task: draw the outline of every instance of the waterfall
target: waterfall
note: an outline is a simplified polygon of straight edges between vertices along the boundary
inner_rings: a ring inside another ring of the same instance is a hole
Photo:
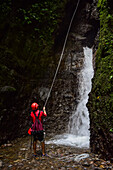
[[[70,118],[68,129],[69,133],[72,134],[82,136],[89,136],[89,113],[87,108],[86,105],[88,101],[88,94],[90,93],[91,89],[91,79],[92,79],[94,74],[92,60],[92,49],[87,48],[89,47],[84,47],[84,62],[83,67],[78,76],[79,82],[79,90],[78,88],[79,93],[78,100],[78,104],[77,108],[75,112]]]
[[[93,60],[92,49],[88,48],[89,47],[85,47],[83,48],[84,52],[84,62],[83,67],[79,74],[78,75],[79,84],[78,87],[79,87],[78,92],[79,92],[78,99],[78,104],[74,114],[71,115],[68,126],[68,133],[61,135],[57,136],[52,140],[48,142],[51,143],[66,145],[69,145],[77,147],[89,147],[89,140],[90,136],[89,127],[89,113],[86,105],[88,101],[88,94],[90,93],[92,85],[91,81],[94,75],[93,64]]]

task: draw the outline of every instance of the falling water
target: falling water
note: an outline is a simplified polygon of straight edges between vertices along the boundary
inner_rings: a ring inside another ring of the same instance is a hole
[[[84,63],[83,68],[78,76],[79,82],[79,87],[78,92],[79,90],[78,104],[77,108],[75,112],[70,118],[68,130],[69,130],[69,133],[79,136],[89,136],[89,113],[87,108],[86,105],[88,101],[88,94],[90,93],[91,89],[91,79],[93,78],[94,70],[93,72],[92,57],[92,49],[90,49],[87,47],[85,47],[84,50]]]
[[[89,147],[89,138],[90,134],[89,129],[89,113],[87,108],[86,105],[88,101],[88,94],[90,93],[92,84],[91,81],[91,80],[93,77],[94,73],[92,59],[92,49],[88,48],[89,47],[84,47],[84,62],[83,67],[78,76],[79,82],[79,90],[78,88],[79,93],[78,100],[78,104],[75,112],[74,113],[70,118],[69,124],[68,127],[68,133],[66,134],[60,135],[55,137],[53,140],[49,141],[49,143],[53,143],[57,144],[68,145],[79,147]]]

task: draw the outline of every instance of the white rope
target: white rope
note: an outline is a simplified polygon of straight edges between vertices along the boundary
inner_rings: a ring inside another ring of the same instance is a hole
[[[66,44],[68,36],[72,23],[73,20],[78,7],[80,0],[78,0],[77,5],[74,12],[70,22],[68,30],[66,36],[63,47],[62,51],[58,65],[53,79],[50,90],[49,91],[48,95],[46,99],[45,105],[43,106],[46,106],[48,100],[51,92],[56,78],[59,68],[63,55]]]

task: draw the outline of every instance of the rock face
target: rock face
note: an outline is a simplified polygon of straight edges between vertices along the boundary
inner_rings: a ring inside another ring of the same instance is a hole
[[[46,105],[48,116],[45,123],[46,130],[48,136],[53,136],[56,134],[66,133],[70,115],[74,113],[77,105],[78,87],[78,79],[77,77],[82,67],[84,57],[83,52],[83,46],[93,47],[98,30],[99,26],[98,15],[96,8],[96,1],[82,0],[80,2],[71,27],[62,61],[49,99],[47,105]],[[11,136],[15,137],[26,133],[28,128],[31,124],[27,117],[30,113],[30,106],[32,102],[38,102],[41,110],[44,104],[51,85],[52,79],[54,75],[55,69],[53,71],[51,66],[49,73],[47,71],[47,78],[41,79],[38,80],[38,83],[33,80],[27,85],[25,91],[29,91],[29,93],[21,94],[21,92],[24,92],[25,85],[27,82],[24,83],[18,79],[17,81],[23,85],[20,91],[20,97],[19,101],[15,106],[11,108],[8,115],[7,115],[7,110],[3,111],[0,120],[2,123],[4,115],[6,115],[9,122],[11,123],[10,116],[14,118],[12,119],[17,121],[15,123],[16,126],[10,129],[7,127],[3,134],[1,134],[1,141],[3,142],[11,139]],[[71,16],[72,12],[77,5],[77,1],[72,1],[66,6],[66,16],[63,21],[60,27],[59,34],[56,39],[56,44],[57,49],[55,53],[55,57],[58,62],[61,54],[62,47],[69,23]],[[17,106],[19,108],[20,105],[22,109],[18,109],[18,113],[16,110]],[[14,135],[13,133],[14,129],[17,129]],[[1,127],[2,129],[4,125],[3,122]],[[50,76],[48,79],[48,74]],[[17,118],[18,115],[18,120]]]
[[[96,7],[96,2],[93,2],[81,1],[79,5],[78,9],[75,15],[71,29],[71,30],[68,37],[67,43],[59,71],[56,79],[49,99],[47,105],[48,118],[47,118],[45,123],[47,132],[47,135],[54,136],[55,134],[59,134],[63,133],[67,131],[69,119],[70,115],[74,113],[76,109],[77,104],[78,90],[77,92],[78,86],[78,79],[77,77],[82,67],[84,57],[83,52],[83,48],[84,46],[93,47],[98,30],[99,24],[97,12]],[[32,99],[34,95],[35,96],[38,96],[39,101],[43,100],[43,103],[46,99],[46,94],[44,100],[44,95],[41,94],[48,92],[51,83],[50,83],[49,87],[43,84],[39,91],[39,88],[35,89],[31,97]],[[61,51],[58,51],[60,52],[56,54],[57,58],[60,58]]]
[[[90,139],[91,148],[93,152],[98,153],[103,157],[106,159],[111,159],[112,162],[113,154],[113,78],[112,74],[113,68],[113,59],[112,55],[113,47],[113,43],[112,39],[113,35],[112,27],[113,27],[110,23],[113,23],[113,5],[111,4],[111,0],[105,0],[104,2],[102,1],[98,1],[98,6],[100,18],[100,33],[98,49],[96,53],[96,59],[95,64],[96,62],[95,75],[93,81],[93,85],[91,93],[89,97],[88,107],[90,111],[90,125],[91,123],[90,130],[91,134]]]

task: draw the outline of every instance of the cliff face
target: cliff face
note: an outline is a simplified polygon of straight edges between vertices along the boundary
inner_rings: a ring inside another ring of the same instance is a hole
[[[83,52],[83,47],[87,46],[96,48],[95,44],[96,40],[96,38],[99,27],[98,13],[96,9],[96,2],[91,1],[89,2],[80,1],[80,3],[74,19],[68,39],[63,58],[59,72],[53,88],[52,93],[47,105],[49,116],[47,120],[51,125],[53,130],[49,129],[49,126],[47,122],[47,129],[48,133],[52,132],[54,133],[50,135],[59,134],[67,131],[68,124],[70,115],[74,113],[76,109],[76,107],[78,103],[78,79],[79,73],[82,67],[84,57]],[[61,53],[57,53],[58,57],[59,58]]]
[[[42,109],[49,91],[52,81],[61,53],[64,41],[71,18],[77,4],[77,0],[64,1],[60,2],[60,0],[55,1],[31,1],[18,1],[5,0],[0,3],[0,61],[0,105],[1,109],[0,116],[0,143],[3,143],[16,137],[27,134],[27,130],[30,126],[30,122],[28,118],[30,113],[30,106],[32,102],[38,102],[40,106],[40,109]],[[113,59],[112,55],[113,51],[113,9],[112,0],[98,0],[98,9],[100,17],[100,22],[99,19],[97,9],[97,0],[80,0],[80,2],[74,18],[67,42],[62,62],[49,99],[46,108],[48,113],[48,117],[45,122],[47,134],[49,136],[53,136],[67,131],[67,127],[70,115],[76,110],[78,93],[78,76],[82,66],[84,56],[83,55],[83,46],[93,47],[94,59],[94,63],[95,75],[93,81],[92,91],[90,94],[88,105],[90,116],[91,148],[93,152],[101,154],[104,158],[108,159],[113,157],[113,89]],[[100,28],[100,39],[99,36],[99,26]]]
[[[1,27],[1,40],[0,44],[1,64],[1,93],[2,97],[0,103],[2,110],[0,116],[1,126],[0,136],[1,143],[27,133],[27,130],[30,124],[28,117],[30,113],[30,106],[32,102],[38,102],[41,110],[45,102],[60,56],[65,36],[73,13],[77,4],[77,0],[73,0],[61,3],[58,1],[55,9],[52,3],[47,1],[46,7],[40,7],[48,16],[52,16],[51,20],[47,20],[50,29],[46,27],[46,17],[43,16],[43,12],[33,18],[36,12],[32,13],[37,9],[36,1],[32,4],[29,2],[25,4],[18,1],[9,8],[10,19],[0,19],[4,21]],[[75,110],[77,105],[78,87],[78,76],[82,66],[84,56],[83,55],[83,47],[86,46],[90,47],[94,46],[94,52],[96,48],[95,41],[99,27],[98,14],[96,8],[96,1],[88,1],[81,0],[74,18],[68,39],[63,58],[60,68],[49,99],[46,107],[48,113],[48,117],[45,123],[48,136],[53,136],[65,132],[67,128],[69,117]],[[47,14],[48,8],[52,8],[52,12]],[[60,12],[60,17],[55,11]],[[39,20],[42,16],[42,19],[39,23]],[[60,9],[58,7],[60,3]],[[10,6],[10,1],[8,1]],[[49,31],[45,32],[49,29]]]
[[[91,129],[91,145],[92,151],[96,153],[100,153],[102,157],[107,158],[105,159],[113,158],[113,55],[112,57],[113,49],[113,29],[112,31],[113,25],[113,6],[111,2],[111,0],[106,1],[108,0],[103,1],[99,0],[101,1],[98,1],[98,7],[100,15],[100,40],[98,49],[96,54],[95,75],[93,81],[93,86],[92,91],[90,95],[90,98],[88,106],[90,111]]]
[[[51,73],[55,68],[56,59],[53,54],[53,48],[54,40],[57,35],[57,33],[60,24],[65,14],[65,8],[67,1],[62,1],[62,3],[59,1],[39,1],[33,0],[32,3],[29,0],[25,1],[16,0],[18,1],[6,0],[0,2],[0,57],[0,96],[1,94],[0,103],[1,110],[0,115],[0,142],[4,142],[13,138],[19,135],[27,133],[26,132],[24,127],[28,127],[28,123],[27,118],[29,114],[29,111],[24,109],[30,108],[29,99],[34,88],[42,86],[44,79],[44,84],[48,85],[51,80],[52,75]],[[30,103],[35,99],[31,99]]]

